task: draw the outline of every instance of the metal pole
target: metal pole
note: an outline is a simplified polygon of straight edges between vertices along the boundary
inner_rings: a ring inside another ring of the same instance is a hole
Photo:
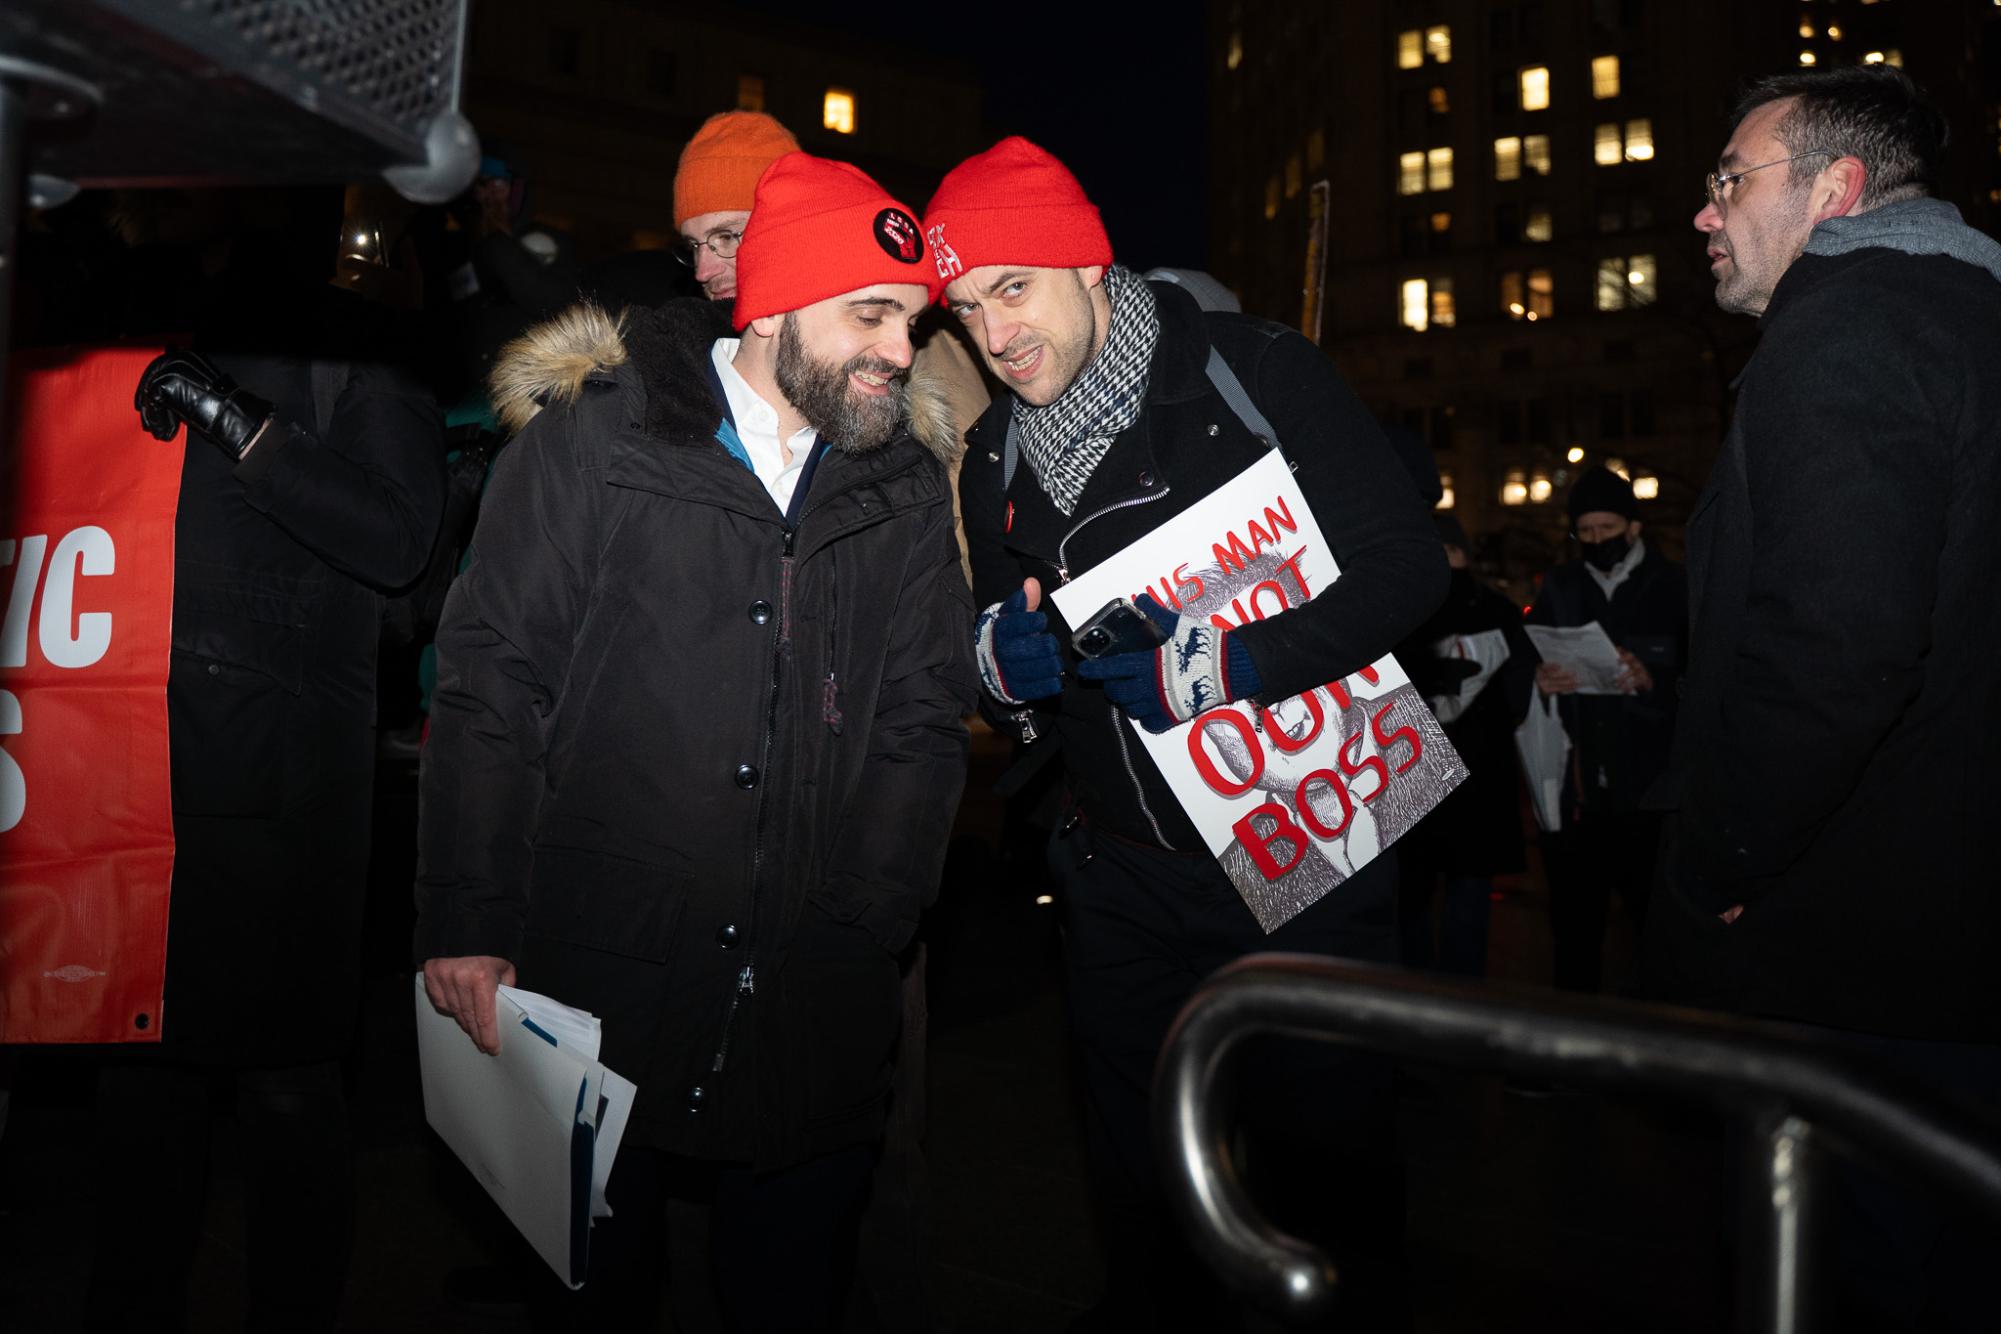
[[[1745,1215],[1746,1237],[1742,1291],[1746,1306],[1742,1326],[1745,1330],[1781,1334],[1805,1334],[1813,1328],[1811,1309],[1812,1279],[1808,1260],[1812,1252],[1812,1175],[1816,1154],[1811,1126],[1797,1116],[1779,1115],[1761,1123],[1747,1151]]]

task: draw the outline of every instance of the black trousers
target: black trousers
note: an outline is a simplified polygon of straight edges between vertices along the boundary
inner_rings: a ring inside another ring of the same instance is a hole
[[[1540,842],[1549,888],[1549,907],[1553,945],[1553,982],[1558,989],[1596,993],[1602,989],[1604,944],[1613,896],[1617,895],[1637,921],[1643,924],[1660,835],[1660,816],[1648,812],[1574,811],[1568,811],[1563,831],[1542,834]]]
[[[1209,856],[1183,856],[1095,832],[1080,823],[1051,842],[1051,862],[1064,898],[1066,997],[1081,1056],[1092,1177],[1107,1262],[1107,1292],[1097,1316],[1107,1330],[1248,1329],[1243,1302],[1227,1294],[1185,1247],[1166,1212],[1150,1122],[1151,1084],[1159,1051],[1174,1016],[1208,974],[1245,954],[1269,950],[1318,953],[1391,964],[1397,960],[1393,860],[1386,856],[1365,870],[1381,888],[1377,910],[1357,914],[1338,889],[1270,935],[1264,934],[1219,866]],[[1343,1269],[1343,1327],[1374,1330],[1408,1327],[1403,1254],[1403,1173],[1396,1145],[1391,1062],[1305,1039],[1255,1039],[1238,1049],[1235,1111],[1240,1161],[1254,1200],[1282,1228],[1325,1247]]]
[[[248,1283],[246,1328],[251,1331],[331,1331],[338,1311],[352,1242],[353,1182],[346,1104],[338,1062],[268,1069],[225,1070],[181,1064],[162,1058],[109,1063],[100,1070],[96,1110],[96,1210],[88,1312],[89,1328],[99,1331],[179,1331],[187,1328],[188,1283],[200,1238],[216,1112],[232,1095],[246,1191],[245,1252]]]
[[[645,1331],[659,1329],[668,1204],[693,1204],[707,1221],[709,1274],[666,1274],[669,1283],[712,1283],[722,1328],[741,1334],[801,1334],[838,1329],[853,1273],[857,1229],[876,1155],[873,1145],[838,1151],[786,1169],[757,1175],[746,1165],[701,1162],[642,1147],[624,1146],[620,1151],[605,1193],[614,1216],[594,1222],[587,1283],[578,1293],[564,1290],[552,1278],[538,1288],[532,1316],[537,1332]],[[706,1303],[691,1301],[685,1307],[699,1311]]]

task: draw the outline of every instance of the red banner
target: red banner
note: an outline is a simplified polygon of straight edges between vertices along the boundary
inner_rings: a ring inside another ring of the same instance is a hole
[[[16,433],[0,518],[0,843],[0,1042],[113,1042],[158,1040],[173,856],[166,689],[170,661],[174,528],[183,446],[146,435],[132,405],[134,388],[156,349],[81,352],[61,361],[21,358],[9,395],[16,408]]]

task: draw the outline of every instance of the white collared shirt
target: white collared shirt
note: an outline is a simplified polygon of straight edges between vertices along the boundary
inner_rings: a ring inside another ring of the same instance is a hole
[[[817,443],[817,431],[809,426],[792,435],[785,443],[792,453],[788,464],[778,436],[778,412],[754,390],[732,364],[742,341],[736,338],[720,338],[712,347],[712,360],[725,393],[738,436],[751,461],[753,470],[782,513],[788,511],[802,471]]]

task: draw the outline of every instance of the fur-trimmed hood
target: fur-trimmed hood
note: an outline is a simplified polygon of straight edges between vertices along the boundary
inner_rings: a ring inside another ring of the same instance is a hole
[[[581,302],[502,347],[489,381],[498,417],[510,435],[518,434],[545,405],[575,403],[593,379],[613,380],[622,374],[636,374],[646,395],[646,432],[681,444],[711,440],[721,419],[706,365],[715,340],[735,333],[712,302],[684,298],[655,307],[629,308],[613,316],[591,301]],[[906,385],[909,433],[944,464],[952,464],[963,450],[963,425],[955,422],[944,384],[934,377],[912,373]]]

